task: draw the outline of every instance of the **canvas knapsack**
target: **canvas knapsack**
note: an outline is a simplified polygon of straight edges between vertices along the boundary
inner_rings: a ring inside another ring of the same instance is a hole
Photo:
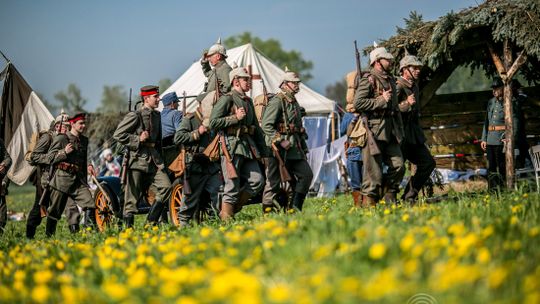
[[[349,112],[354,112],[354,97],[356,90],[358,86],[357,76],[357,72],[356,71],[352,71],[346,75],[346,82],[347,86],[346,95],[346,104],[347,102],[346,110]]]
[[[32,165],[34,165],[31,160],[31,155],[35,148],[39,140],[43,135],[48,133],[48,131],[40,131],[38,132],[34,132],[31,136],[27,151],[25,152],[24,159]],[[49,141],[51,141],[52,137],[50,137]]]
[[[255,112],[256,117],[259,123],[261,123],[264,112],[268,104],[268,101],[272,98],[273,98],[275,94],[268,94],[265,98],[264,94],[262,94],[255,97],[253,102],[254,106]]]

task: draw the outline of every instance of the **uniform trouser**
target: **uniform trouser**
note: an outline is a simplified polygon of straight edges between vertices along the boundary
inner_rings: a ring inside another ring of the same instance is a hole
[[[203,192],[207,192],[210,196],[210,206],[217,206],[218,194],[221,183],[221,178],[218,171],[214,174],[195,173],[191,172],[190,173],[188,180],[191,187],[192,194],[186,195],[184,204],[179,211],[179,217],[181,222],[185,224],[189,223],[192,219],[195,213],[201,204],[201,199]]]
[[[7,208],[6,197],[3,195],[1,195],[0,198],[0,233],[3,231],[7,223]]]
[[[488,162],[488,189],[493,190],[499,187],[504,185],[506,171],[505,168],[505,155],[503,152],[503,145],[487,145],[486,151]]]
[[[362,160],[353,160],[347,159],[346,165],[350,180],[351,184],[351,187],[353,191],[359,191],[361,190],[362,180],[362,170],[363,164]]]
[[[170,198],[171,190],[171,182],[164,170],[157,170],[156,172],[148,173],[138,170],[130,169],[127,173],[127,183],[125,190],[124,214],[133,214],[137,213],[137,202],[148,188],[148,187],[152,185],[157,189],[156,198],[166,204]]]
[[[94,202],[91,194],[89,190],[86,186],[81,184],[73,193],[69,194],[65,193],[51,187],[50,200],[51,204],[48,210],[48,218],[58,221],[63,213],[69,198],[73,201],[74,205],[77,205],[83,209],[83,210],[95,208]],[[70,222],[74,220],[72,218],[68,218],[69,224],[78,224],[78,220],[74,223]],[[70,209],[76,208],[76,206],[70,206]]]
[[[436,165],[435,161],[432,156],[426,145],[422,144],[413,144],[403,143],[401,146],[401,151],[402,151],[404,160],[408,160],[416,166],[416,170],[415,174],[411,177],[405,192],[406,194],[410,186],[417,192],[421,189],[430,176]]]
[[[233,205],[237,204],[240,192],[246,192],[251,197],[255,196],[264,186],[264,178],[262,174],[257,160],[244,157],[240,155],[234,155],[232,162],[237,172],[238,177],[234,179],[229,179],[227,175],[226,160],[225,156],[221,158],[221,166],[225,181],[224,185],[223,202]]]
[[[27,227],[38,227],[42,220],[41,213],[41,209],[39,203],[40,199],[43,194],[44,190],[40,185],[36,185],[36,191],[35,200],[33,205],[28,215],[27,222]],[[80,220],[80,213],[77,205],[70,199],[68,199],[67,204],[66,212],[66,216],[68,220],[68,224],[71,225],[78,224]],[[46,192],[44,199],[44,205],[47,206],[49,205],[50,197],[50,192]]]
[[[381,153],[377,155],[373,156],[370,153],[368,144],[362,149],[363,167],[362,195],[366,195],[378,200],[385,194],[384,191],[397,194],[399,191],[399,185],[403,177],[405,170],[400,145],[394,137],[390,142],[376,140],[376,143]],[[387,173],[383,175],[383,163],[387,165],[388,167]]]
[[[307,161],[303,159],[287,159],[285,162],[285,166],[291,176],[295,179],[294,183],[294,192],[302,194],[307,194],[313,178],[313,173]],[[262,206],[273,206],[281,189],[281,178],[279,170],[279,161],[274,157],[272,156],[267,159],[266,174],[266,183],[264,189],[263,197]]]

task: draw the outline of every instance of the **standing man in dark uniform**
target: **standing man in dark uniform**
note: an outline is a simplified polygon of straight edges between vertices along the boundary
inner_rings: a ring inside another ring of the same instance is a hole
[[[300,106],[294,96],[299,92],[300,84],[300,79],[296,73],[290,71],[286,68],[285,74],[280,86],[281,91],[274,96],[268,103],[263,115],[261,126],[266,138],[267,149],[272,149],[275,153],[279,153],[292,177],[294,176],[295,180],[294,194],[289,208],[301,211],[313,177],[312,171],[306,159],[306,154],[309,150],[305,141],[306,135],[302,120]],[[275,155],[268,157],[266,172],[267,178],[263,198],[263,208],[272,208],[277,201],[277,197],[280,191],[281,179],[278,160]]]
[[[347,159],[346,164],[351,183],[352,193],[353,198],[354,206],[361,207],[361,199],[362,171],[363,166],[362,157],[362,152],[360,147],[356,146],[349,146],[349,137],[347,140],[347,147],[345,152]],[[346,112],[343,117],[341,122],[340,129],[341,136],[346,135],[348,130],[351,130],[354,125],[358,122],[360,118],[358,113]]]
[[[141,96],[143,100],[143,106],[136,111],[130,112],[119,124],[112,137],[129,149],[129,158],[123,213],[123,217],[126,227],[132,227],[134,223],[134,215],[137,211],[137,202],[152,184],[157,190],[156,199],[148,216],[147,220],[152,224],[157,224],[165,204],[170,199],[171,187],[170,180],[166,173],[161,154],[161,124],[160,113],[155,110],[159,104],[159,90],[157,86],[149,85],[141,88]]]
[[[84,224],[87,227],[96,227],[95,205],[87,184],[87,173],[95,175],[93,167],[87,163],[88,138],[83,135],[85,127],[85,113],[80,113],[70,118],[71,130],[66,133],[62,133],[55,136],[50,148],[49,153],[56,170],[50,182],[51,193],[50,196],[51,205],[48,210],[48,214],[46,228],[46,235],[50,237],[55,234],[57,223],[66,206],[69,197],[79,206],[83,209],[85,215]]]
[[[362,149],[363,166],[363,174],[362,193],[364,206],[374,206],[384,195],[384,200],[388,202],[395,202],[401,181],[405,172],[400,145],[403,135],[403,125],[398,106],[397,91],[394,78],[390,73],[394,58],[384,47],[378,47],[370,52],[370,62],[371,68],[369,73],[362,76],[355,94],[354,103],[356,112],[367,116],[368,132],[372,132],[375,141],[381,153],[374,156],[367,145]],[[388,166],[387,174],[383,175],[383,163]]]
[[[493,97],[488,102],[486,117],[483,128],[481,147],[486,152],[488,161],[488,190],[495,191],[500,187],[504,187],[504,183],[506,179],[504,143],[504,137],[506,128],[504,118],[504,84],[500,78],[496,77],[492,83]],[[513,100],[513,136],[516,137],[519,122],[516,111],[515,100]]]
[[[12,164],[12,160],[5,146],[4,141],[0,138],[0,180],[1,184],[0,193],[0,234],[3,234],[5,227],[7,223],[7,204],[6,199],[7,189],[6,189],[8,181],[6,175]]]
[[[202,101],[207,94],[208,93],[219,89],[219,94],[220,96],[231,91],[231,80],[229,75],[232,70],[231,66],[226,61],[227,56],[225,47],[221,43],[221,39],[217,40],[216,44],[212,45],[209,50],[204,50],[201,61],[200,61],[203,73],[208,78],[204,88],[204,93],[197,97],[197,101]],[[215,86],[217,82],[218,87]]]
[[[430,176],[436,164],[426,144],[426,140],[419,121],[419,107],[417,103],[419,100],[419,92],[418,81],[420,74],[422,63],[417,57],[410,55],[405,55],[400,62],[400,71],[401,75],[397,80],[397,92],[399,104],[404,126],[404,138],[401,144],[401,150],[403,154],[404,160],[408,160],[417,167],[415,174],[411,176],[401,199],[414,203],[420,190]]]
[[[186,167],[184,172],[191,187],[191,193],[186,195],[185,203],[182,207],[179,213],[181,227],[188,226],[196,211],[201,206],[201,196],[205,190],[210,196],[210,205],[217,212],[219,209],[218,194],[221,183],[220,166],[219,161],[211,161],[203,152],[215,136],[203,123],[202,106],[200,105],[194,113],[187,114],[184,118],[174,137],[174,143],[177,145],[182,145],[185,150],[185,165]]]
[[[163,96],[161,100],[163,105],[163,109],[160,114],[161,116],[162,136],[163,150],[163,160],[166,169],[170,165],[180,152],[178,147],[174,143],[174,139],[175,133],[181,122],[183,113],[178,110],[178,96],[174,91]]]
[[[222,220],[230,220],[252,196],[256,195],[264,187],[264,178],[257,160],[267,155],[264,137],[256,117],[252,100],[245,93],[250,90],[249,80],[250,76],[245,68],[239,67],[232,70],[229,76],[232,86],[232,91],[224,95],[218,100],[212,111],[210,119],[210,128],[222,133],[223,138],[221,148],[221,165],[225,183],[220,215]],[[232,179],[226,167],[232,163],[236,170],[238,177]],[[228,154],[231,158],[229,164]]]

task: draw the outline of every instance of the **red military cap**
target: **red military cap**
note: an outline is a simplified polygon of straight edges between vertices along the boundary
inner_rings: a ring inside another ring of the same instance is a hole
[[[74,123],[80,120],[85,120],[86,114],[87,113],[80,113],[76,114],[68,119],[68,120],[70,123]]]
[[[148,86],[144,86],[140,89],[141,91],[140,95],[143,96],[148,96],[152,95],[159,94],[159,87],[154,85],[146,85]]]

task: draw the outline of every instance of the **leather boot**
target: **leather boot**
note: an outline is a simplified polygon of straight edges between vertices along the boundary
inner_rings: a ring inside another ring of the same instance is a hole
[[[147,222],[153,225],[157,225],[158,222],[161,216],[162,212],[164,208],[164,205],[161,200],[156,200],[152,206],[147,216]]]
[[[234,211],[235,207],[231,204],[223,202],[222,202],[221,206],[220,217],[222,221],[226,221],[231,220],[234,216]]]
[[[46,235],[47,237],[51,237],[54,236],[56,230],[57,222],[58,221],[48,218],[46,222]]]
[[[418,194],[418,191],[411,187],[408,192],[403,195],[402,198],[403,201],[407,201],[408,202],[412,205],[414,205],[416,202]]]
[[[377,203],[377,199],[373,197],[367,195],[363,195],[365,196],[362,196],[362,207],[367,208],[371,207],[375,207]]]
[[[306,194],[300,193],[295,192],[293,197],[292,204],[292,208],[298,211],[302,211],[302,209],[306,196]]]
[[[386,204],[396,204],[397,202],[397,200],[396,193],[392,192],[388,192],[384,195],[383,200],[384,200]]]
[[[73,225],[69,225],[69,229],[71,234],[77,234],[75,233],[79,232],[80,229],[78,224],[71,224]]]
[[[355,207],[360,208],[362,207],[362,202],[361,204],[362,196],[360,191],[353,191],[352,194],[354,205]]]
[[[247,192],[243,191],[241,191],[238,196],[238,199],[235,205],[234,206],[234,212],[235,214],[239,212],[240,212],[244,205],[246,205],[250,198],[251,198],[251,194]]]
[[[123,221],[126,229],[129,228],[133,228],[134,224],[134,215],[129,213],[130,214],[124,214],[123,217]]]
[[[97,210],[94,208],[89,208],[85,210],[84,211],[84,218],[83,225],[85,228],[89,227],[93,229],[96,229],[97,227],[95,210]]]
[[[26,228],[26,238],[30,239],[34,239],[36,231],[36,227],[32,225],[27,225]]]

